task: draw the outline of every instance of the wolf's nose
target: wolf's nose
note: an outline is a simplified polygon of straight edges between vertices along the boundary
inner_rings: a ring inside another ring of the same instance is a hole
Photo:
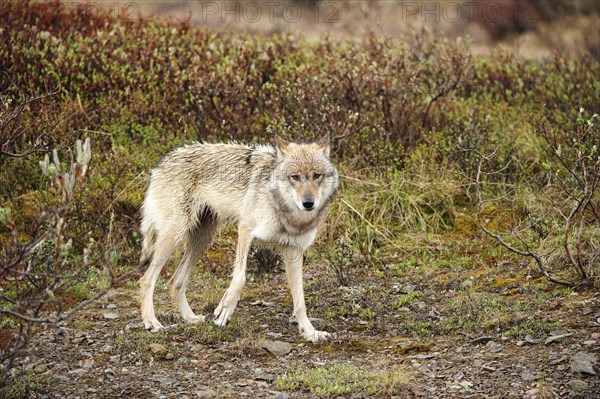
[[[303,207],[307,210],[312,210],[312,209],[314,205],[314,201],[303,201],[302,203]]]

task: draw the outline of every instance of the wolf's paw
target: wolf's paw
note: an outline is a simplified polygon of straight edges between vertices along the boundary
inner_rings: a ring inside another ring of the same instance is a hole
[[[214,311],[214,316],[215,318],[214,323],[220,327],[224,327],[228,322],[232,316],[237,306],[239,299],[240,295],[229,295],[231,288],[225,292],[220,302]]]
[[[303,333],[303,338],[314,343],[319,342],[327,341],[328,340],[332,337],[330,333],[323,331],[319,331],[314,329],[310,329],[310,330]]]
[[[154,319],[148,320],[144,320],[144,326],[146,330],[153,333],[161,330],[164,329],[164,328],[160,322],[155,318]]]
[[[227,324],[234,312],[235,306],[226,307],[219,303],[219,306],[215,309],[214,314],[215,318],[214,322],[218,327],[223,327]]]

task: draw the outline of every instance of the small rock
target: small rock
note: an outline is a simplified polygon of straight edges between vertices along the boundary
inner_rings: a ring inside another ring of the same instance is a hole
[[[473,281],[471,280],[464,280],[461,285],[462,285],[462,287],[466,288],[474,286],[473,285]]]
[[[125,331],[138,330],[146,329],[145,328],[144,323],[140,321],[129,322],[125,327]]]
[[[551,367],[552,366],[555,366],[564,362],[568,360],[569,358],[565,356],[562,356],[550,362]]]
[[[95,366],[96,363],[94,359],[90,358],[86,358],[82,363],[81,366],[86,369],[90,369]]]
[[[114,304],[111,304],[107,305],[106,309],[115,309],[118,307]]]
[[[592,375],[596,375],[594,368],[595,363],[597,363],[597,356],[595,355],[584,352],[578,352],[571,358],[570,365],[572,371],[575,372],[584,373]]]
[[[472,344],[486,343],[494,340],[494,337],[492,336],[482,336],[476,338],[471,341]]]
[[[107,368],[103,370],[104,374],[109,375],[114,375],[114,371],[110,368]]]
[[[591,339],[596,340],[600,339],[600,333],[592,333],[591,335]]]
[[[268,396],[264,399],[289,399],[290,397],[291,396],[287,393],[278,392],[274,391],[270,391],[271,395]]]
[[[189,348],[190,352],[196,352],[203,351],[207,348],[204,345],[200,344],[191,344]]]
[[[595,340],[587,340],[583,342],[583,345],[589,346],[592,345],[594,345],[599,341]]]
[[[401,293],[405,294],[416,291],[416,285],[409,284],[404,286],[400,289]]]
[[[570,333],[562,333],[564,334],[553,335],[548,338],[544,343],[546,345],[547,345],[553,342],[561,340],[574,334]]]
[[[207,389],[207,390],[198,391],[196,394],[196,397],[202,399],[208,399],[217,398],[218,396],[217,392],[211,389]]]
[[[47,371],[48,371],[48,366],[45,364],[39,364],[34,367],[34,372],[37,374],[41,374]]]
[[[155,355],[161,356],[166,355],[167,351],[166,347],[164,345],[155,343],[153,343],[149,345],[149,347],[150,351]]]
[[[533,373],[528,370],[527,370],[522,373],[521,374],[521,378],[525,381],[535,381],[539,378],[538,377],[536,373]]]
[[[567,384],[571,390],[572,390],[577,393],[587,390],[588,386],[588,384],[584,381],[577,379],[571,379]]]
[[[542,339],[537,339],[532,337],[531,335],[527,334],[525,337],[525,342],[532,345],[538,344],[542,342]]]
[[[487,371],[492,373],[498,370],[495,368],[489,365],[485,364],[481,366],[482,370]]]
[[[534,388],[529,390],[525,392],[523,399],[528,399],[549,398],[556,399],[560,397],[554,388],[548,385],[544,384],[544,389],[538,388]]]
[[[111,320],[116,319],[119,317],[116,313],[104,313],[103,315],[105,319]]]
[[[263,371],[259,369],[258,368],[254,374],[254,379],[260,381],[265,381],[270,382],[274,380],[275,378],[273,374],[270,374]]]
[[[490,341],[485,345],[488,350],[493,353],[498,353],[503,351],[503,347],[501,344],[494,341]]]
[[[266,341],[262,346],[263,349],[265,349],[277,357],[281,356],[286,355],[292,350],[293,346],[287,342],[279,341]]]
[[[102,347],[101,350],[104,353],[111,353],[113,351],[114,347],[110,345],[107,344]]]
[[[190,359],[188,357],[184,356],[181,357],[177,359],[177,361],[178,364],[186,364],[190,362]]]
[[[552,336],[557,336],[561,335],[568,334],[568,331],[563,329],[558,329],[560,330],[555,330],[550,332],[549,335]]]
[[[68,337],[69,334],[68,333],[66,329],[62,327],[59,327],[56,331],[55,335],[58,337]]]
[[[165,359],[168,360],[172,360],[176,357],[175,356],[173,353],[169,352],[165,355]]]

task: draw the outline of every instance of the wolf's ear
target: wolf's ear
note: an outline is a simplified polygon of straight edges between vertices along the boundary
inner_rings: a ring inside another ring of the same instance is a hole
[[[278,135],[276,135],[275,138],[275,147],[277,151],[278,156],[282,156],[285,152],[290,143],[290,142],[285,140]]]
[[[324,155],[328,158],[330,157],[330,134],[326,132],[326,135],[321,138],[317,143],[317,144],[322,150]]]

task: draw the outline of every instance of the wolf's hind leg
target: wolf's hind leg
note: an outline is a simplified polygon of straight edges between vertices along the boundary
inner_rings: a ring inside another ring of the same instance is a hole
[[[204,322],[204,316],[199,315],[195,315],[190,306],[186,296],[186,290],[192,269],[197,263],[199,259],[212,240],[216,232],[216,223],[207,221],[190,231],[187,236],[186,246],[184,255],[169,283],[171,294],[174,299],[182,317],[186,321],[192,323]]]
[[[160,273],[177,244],[176,237],[169,233],[157,236],[152,259],[146,272],[140,280],[140,288],[141,310],[142,320],[146,329],[152,332],[156,332],[162,328],[161,324],[157,319],[155,315],[154,305],[153,301],[154,289]]]
[[[241,297],[241,293],[246,281],[246,268],[248,255],[253,238],[250,230],[240,225],[238,229],[238,242],[236,250],[236,256],[231,284],[226,291],[214,312],[215,320],[215,324],[221,327],[225,326],[233,314]]]

